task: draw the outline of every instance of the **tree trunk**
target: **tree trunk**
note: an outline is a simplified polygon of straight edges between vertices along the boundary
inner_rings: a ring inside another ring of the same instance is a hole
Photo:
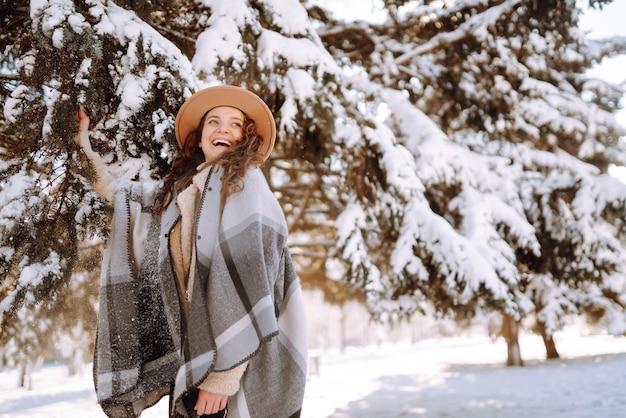
[[[18,383],[17,381],[17,383],[18,387],[23,388],[25,388],[26,384],[26,367],[23,363],[19,365]]]
[[[541,335],[546,349],[546,359],[556,359],[561,358],[557,350],[555,342],[552,335],[547,335],[545,327],[543,324],[538,324],[541,331]]]
[[[72,350],[72,355],[66,360],[66,364],[68,371],[68,376],[73,376],[77,375],[81,376],[84,368],[83,351],[76,347]]]
[[[507,344],[507,359],[506,366],[524,366],[521,356],[518,337],[519,331],[519,323],[513,318],[507,315],[503,315],[502,326],[502,332]]]
[[[18,382],[18,386],[27,390],[32,390],[32,364],[31,360],[24,360],[20,365],[19,369]]]
[[[345,305],[342,305],[340,308],[339,332],[339,348],[341,353],[345,352],[346,344],[346,323],[347,321],[345,309]]]

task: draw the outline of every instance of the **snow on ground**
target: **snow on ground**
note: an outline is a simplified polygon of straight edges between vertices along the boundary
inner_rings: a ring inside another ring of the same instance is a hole
[[[416,344],[392,344],[373,347],[350,348],[343,352],[326,351],[311,362],[318,370],[309,377],[302,418],[432,417],[495,418],[616,418],[626,416],[626,337],[594,336],[580,337],[572,333],[561,333],[556,340],[561,356],[560,360],[545,361],[543,345],[540,338],[530,335],[521,337],[521,350],[527,365],[520,368],[503,367],[506,356],[506,344],[500,339],[493,343],[487,337],[464,337],[423,340]],[[90,371],[87,367],[83,376],[67,377],[65,366],[48,364],[33,375],[33,391],[16,388],[17,371],[13,369],[0,372],[0,418],[105,418],[95,401]],[[163,401],[141,414],[145,418],[167,417],[167,400]]]

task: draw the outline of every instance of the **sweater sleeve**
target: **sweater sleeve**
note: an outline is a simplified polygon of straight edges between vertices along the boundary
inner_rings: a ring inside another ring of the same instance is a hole
[[[76,142],[80,146],[90,162],[96,173],[96,178],[93,180],[92,185],[95,191],[103,196],[109,203],[113,203],[115,187],[115,181],[109,172],[105,163],[97,152],[93,151],[89,139],[89,131],[80,131]]]
[[[208,375],[206,379],[197,387],[208,392],[224,395],[232,396],[239,390],[241,379],[247,367],[248,362],[245,362],[240,365],[235,367],[232,369],[220,372],[214,372]]]

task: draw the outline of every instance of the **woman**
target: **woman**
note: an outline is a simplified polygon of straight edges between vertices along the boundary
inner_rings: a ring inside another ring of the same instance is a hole
[[[287,418],[300,416],[306,377],[306,336],[300,286],[286,245],[287,231],[284,216],[259,167],[271,153],[275,139],[275,122],[269,109],[259,97],[239,87],[216,85],[192,95],[179,110],[175,127],[180,153],[162,182],[113,181],[100,157],[91,148],[88,136],[89,118],[79,110],[79,144],[96,170],[94,188],[113,204],[112,232],[103,266],[98,327],[94,364],[94,377],[99,403],[109,417],[135,417],[165,395],[170,394],[170,417],[222,416]]]

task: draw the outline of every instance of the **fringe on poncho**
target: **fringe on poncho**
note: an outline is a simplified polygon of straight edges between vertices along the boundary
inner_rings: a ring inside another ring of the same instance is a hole
[[[139,417],[141,411],[170,394],[170,417],[196,417],[191,397],[199,384],[213,371],[224,371],[249,361],[238,392],[228,399],[228,417],[286,418],[298,415],[302,405],[306,379],[307,345],[301,289],[287,246],[287,229],[283,214],[260,169],[250,169],[244,181],[244,190],[227,198],[220,223],[219,211],[220,177],[216,172],[207,181],[202,196],[196,226],[197,261],[188,321],[181,316],[180,303],[169,252],[168,236],[181,215],[174,201],[160,217],[149,214],[156,188],[144,183],[123,182],[116,191],[111,237],[103,263],[96,347],[94,355],[94,378],[98,401],[108,417]],[[218,240],[210,244],[205,240],[211,230],[217,231]],[[207,246],[213,246],[210,258],[202,256]],[[136,269],[133,254],[142,254]]]

